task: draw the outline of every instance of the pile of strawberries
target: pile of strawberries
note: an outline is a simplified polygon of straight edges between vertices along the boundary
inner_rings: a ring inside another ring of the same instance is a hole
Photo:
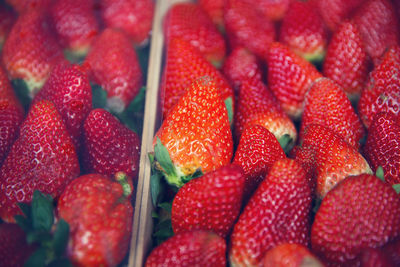
[[[164,17],[165,57],[160,95],[162,123],[154,138],[154,153],[149,154],[152,164],[151,190],[153,202],[157,209],[155,214],[154,245],[146,260],[146,266],[227,266],[310,266],[400,266],[400,260],[400,172],[400,2],[388,0],[274,0],[200,0],[196,3],[179,3],[172,6]]]
[[[139,168],[140,141],[144,94],[142,87],[145,73],[140,61],[148,59],[148,41],[153,19],[154,5],[152,0],[113,1],[103,0],[9,0],[0,3],[0,45],[1,49],[0,82],[0,266],[37,266],[97,266],[116,266],[122,262],[127,254],[131,235],[133,213],[132,198]]]

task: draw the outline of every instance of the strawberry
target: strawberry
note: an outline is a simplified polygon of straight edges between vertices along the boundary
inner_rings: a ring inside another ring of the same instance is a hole
[[[212,64],[208,62],[198,50],[188,42],[178,38],[175,38],[170,40],[167,53],[166,65],[164,69],[161,87],[161,96],[163,117],[166,117],[168,113],[195,80],[205,75],[209,76],[214,80],[223,100],[228,101],[233,104],[234,96],[233,90],[226,79]]]
[[[162,266],[166,267],[179,266],[185,267],[194,266],[217,267],[222,267],[226,266],[226,244],[224,239],[214,233],[202,230],[193,230],[195,231],[190,231],[179,233],[175,235],[154,249],[153,250],[148,257],[145,264],[146,267],[153,267]]]
[[[249,125],[243,132],[238,146],[234,156],[233,163],[242,167],[246,178],[244,189],[245,200],[247,200],[255,190],[260,182],[265,178],[275,161],[286,158],[284,151],[276,138],[269,130],[259,125]]]
[[[307,175],[307,179],[309,182],[311,189],[311,190],[313,197],[316,189],[316,184],[315,155],[316,153],[313,148],[309,147],[295,146],[290,152],[290,158],[292,158],[302,166],[305,171]]]
[[[309,245],[310,220],[311,202],[311,194],[309,185],[306,179],[306,174],[299,164],[290,159],[283,159],[275,162],[264,181],[261,183],[241,214],[238,221],[235,225],[231,238],[231,248],[229,254],[231,266],[260,266],[264,255],[270,249],[281,243],[297,243],[305,246]]]
[[[92,91],[89,82],[88,76],[83,68],[78,65],[60,64],[54,67],[46,83],[33,100],[33,104],[45,99],[53,102],[62,117],[64,122],[76,148],[79,152],[81,145],[81,138],[83,131],[83,123],[86,117],[89,113],[92,107]]]
[[[369,62],[365,47],[361,38],[359,31],[354,23],[350,21],[347,21],[342,23],[334,34],[329,44],[323,66],[323,74],[334,81],[343,88],[350,100],[357,102],[360,96],[363,87],[367,79]]]
[[[383,168],[385,180],[391,184],[396,184],[400,183],[400,118],[390,113],[377,113],[369,129],[367,140],[364,147],[364,153],[365,157],[374,171],[380,166]]]
[[[132,187],[127,183],[125,175],[117,174],[116,177],[117,182],[111,180],[99,174],[87,174],[79,177],[73,181],[65,188],[58,201],[57,209],[59,216],[65,220],[70,226],[70,237],[67,251],[68,255],[74,266],[115,266],[122,261],[128,250],[132,227],[133,208],[130,202],[129,196],[132,192]]]
[[[177,3],[172,6],[164,18],[164,33],[166,37],[167,43],[173,38],[181,38],[197,48],[207,60],[216,66],[220,66],[225,56],[226,50],[225,40],[205,11],[196,3],[189,3]]]
[[[269,45],[276,39],[276,32],[274,24],[259,11],[255,7],[254,3],[249,0],[227,0],[224,12],[224,19],[227,36],[232,47],[241,46],[245,47],[257,56],[263,59],[266,57]]]
[[[98,173],[112,178],[117,172],[122,171],[132,179],[136,179],[138,173],[140,150],[140,140],[138,135],[121,123],[110,113],[103,109],[94,109],[88,115],[84,123],[84,142],[83,159],[85,168],[88,173]]]
[[[44,100],[32,106],[25,120],[21,126],[19,135],[12,147],[0,170],[0,217],[7,222],[13,221],[13,216],[21,212],[16,205],[17,202],[31,202],[33,191],[37,189],[56,197],[60,195],[65,186],[76,177],[80,173],[77,155],[74,146],[61,117],[56,108],[51,102]]]
[[[314,82],[309,90],[306,94],[304,104],[304,108],[301,125],[300,136],[302,136],[304,130],[308,125],[315,124],[320,124],[334,131],[342,137],[349,144],[358,149],[360,144],[359,143],[365,132],[361,121],[359,118],[342,88],[338,86],[335,82],[327,78],[320,78]]]
[[[233,165],[228,165],[207,173],[200,177],[190,181],[180,189],[173,200],[171,218],[174,234],[186,231],[198,229],[203,230],[210,230],[225,238],[230,232],[240,212],[242,204],[243,192],[245,184],[245,178],[244,173],[241,167]]]
[[[354,20],[359,29],[367,51],[368,55],[373,59],[374,63],[377,63],[379,59],[388,48],[395,45],[398,45],[400,36],[398,17],[390,0],[369,0],[363,4],[354,16]]]
[[[316,214],[311,233],[311,241],[313,251],[325,259],[333,263],[344,264],[354,259],[363,249],[380,247],[388,242],[399,238],[400,232],[400,199],[396,193],[389,184],[383,182],[373,175],[361,174],[361,175],[349,177],[345,179],[329,192],[322,201],[321,205]]]
[[[311,253],[308,248],[302,245],[290,243],[283,243],[267,251],[264,257],[262,262],[264,267],[289,267],[287,266],[296,267],[306,266],[321,267],[325,266],[316,258],[316,256]]]
[[[51,11],[51,16],[54,22],[56,30],[61,42],[66,49],[79,56],[83,56],[87,54],[93,40],[99,32],[99,26],[93,10],[94,0],[78,0],[80,1],[72,0],[56,0],[52,2]]]
[[[296,0],[291,2],[288,10],[284,16],[280,30],[279,41],[288,46],[292,51],[309,61],[316,62],[321,62],[324,58],[328,41],[327,31],[321,16],[318,11],[317,7],[313,1],[305,1]]]
[[[199,4],[209,16],[215,25],[222,31],[223,31],[224,27],[224,20],[223,16],[224,12],[224,8],[226,0],[199,0],[198,2]]]
[[[289,5],[291,0],[255,0],[254,3],[257,4],[258,8],[264,15],[266,17],[271,20],[275,21],[279,21],[282,20],[286,13],[289,8]]]
[[[358,257],[362,267],[387,267],[396,266],[392,261],[389,255],[387,255],[386,251],[380,248],[367,248],[362,251]]]
[[[154,139],[156,161],[160,164],[168,182],[173,185],[181,187],[188,177],[192,176],[195,172],[200,170],[204,173],[214,170],[230,163],[233,152],[233,143],[227,111],[218,91],[214,80],[208,76],[204,76],[194,82],[191,87],[179,100],[162,123]]]
[[[0,49],[1,49],[7,36],[16,20],[16,15],[14,11],[6,6],[2,4],[0,4]]]
[[[58,43],[52,30],[51,25],[46,12],[39,9],[32,9],[20,15],[10,32],[4,44],[2,56],[4,64],[11,79],[21,79],[25,81],[29,90],[30,94],[32,98],[43,85],[47,79],[52,68],[60,61],[65,61],[63,56],[61,47]]]
[[[27,10],[38,9],[48,7],[52,0],[6,0],[6,2],[10,5],[20,14]]]
[[[268,70],[268,83],[269,87],[281,104],[283,109],[291,118],[296,120],[300,118],[302,113],[304,97],[305,93],[314,81],[322,76],[313,65],[293,52],[285,45],[278,43],[273,43],[270,47],[267,58]]]
[[[91,72],[91,80],[98,84],[108,93],[107,100],[107,106],[112,110],[116,112],[122,112],[125,108],[134,98],[137,95],[142,84],[142,74],[136,53],[130,42],[126,34],[118,30],[106,28],[95,40],[85,60],[89,67]]]
[[[255,78],[244,80],[240,88],[234,122],[235,128],[235,136],[238,141],[244,129],[252,125],[261,125],[267,129],[280,141],[282,146],[285,151],[289,151],[296,140],[297,136],[297,132],[293,123],[281,108],[279,103],[274,96],[262,82]]]
[[[393,46],[384,55],[380,64],[371,72],[366,86],[362,92],[358,106],[358,110],[363,123],[368,129],[375,114],[379,112],[390,112],[398,116],[400,113],[400,90],[399,92],[400,84],[400,46]]]
[[[135,44],[143,44],[148,38],[152,26],[154,11],[154,1],[150,0],[127,0],[129,1],[121,0],[100,0],[101,10],[101,15],[106,27],[115,28],[119,28],[125,31]]]

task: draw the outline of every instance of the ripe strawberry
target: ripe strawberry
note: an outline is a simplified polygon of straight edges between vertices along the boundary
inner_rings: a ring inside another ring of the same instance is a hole
[[[20,14],[27,10],[38,9],[48,7],[52,0],[6,0],[6,2],[10,5]]]
[[[51,28],[51,25],[47,15],[43,10],[37,9],[32,9],[20,15],[17,20],[7,38],[4,45],[2,55],[4,64],[11,79],[23,79],[26,83],[32,98],[43,85],[47,79],[52,68],[56,64],[60,61],[65,61],[61,49]]]
[[[206,75],[210,77],[214,80],[223,100],[233,102],[234,98],[234,93],[232,88],[226,79],[212,64],[208,62],[198,50],[187,42],[179,38],[175,38],[170,40],[168,47],[166,63],[164,70],[161,87],[161,98],[163,117],[165,118],[169,112],[178,101],[181,96],[185,93],[194,81],[203,76]]]
[[[323,267],[324,265],[310,252],[308,248],[302,245],[291,243],[283,243],[269,250],[265,255],[262,262],[264,267],[299,267],[304,266]]]
[[[105,110],[101,109],[94,109],[88,115],[84,123],[84,142],[83,159],[85,168],[88,173],[98,173],[109,177],[113,177],[119,171],[123,172],[132,179],[136,179],[138,173],[140,149],[140,140],[138,135],[121,123],[111,114]]]
[[[131,186],[127,183],[125,175],[116,174],[116,179],[118,183],[107,178],[99,174],[87,174],[79,177],[70,183],[65,189],[59,199],[57,209],[59,216],[65,220],[70,226],[70,238],[67,250],[68,255],[74,266],[115,266],[121,262],[128,250],[132,227],[133,208],[130,202],[129,196],[132,192]]]
[[[320,207],[316,214],[311,233],[312,248],[314,252],[333,263],[343,264],[356,258],[357,254],[364,249],[369,247],[374,248],[379,247],[399,237],[400,233],[400,199],[396,193],[389,184],[385,183],[374,176],[366,174],[349,177],[340,183],[326,195],[322,202]]]
[[[309,90],[305,95],[304,108],[301,125],[300,136],[302,136],[304,130],[308,125],[315,124],[320,124],[334,131],[338,134],[348,143],[357,149],[360,147],[360,140],[364,137],[365,133],[361,120],[359,118],[342,88],[338,86],[335,82],[327,78],[320,78],[314,82]]]
[[[362,39],[358,30],[354,23],[349,21],[346,21],[340,25],[334,34],[329,44],[323,67],[323,74],[334,81],[343,88],[350,100],[357,102],[359,98],[366,81],[368,73],[368,59]]]
[[[199,4],[209,16],[215,25],[222,31],[223,31],[224,27],[224,20],[223,16],[224,12],[224,8],[226,0],[199,0],[198,2]]]
[[[286,46],[279,43],[275,43],[270,46],[267,59],[268,67],[268,83],[271,90],[280,102],[283,109],[291,118],[296,120],[300,118],[303,110],[303,106],[304,96],[306,92],[311,85],[313,81],[322,76],[313,65],[293,52]]]
[[[122,112],[125,108],[134,98],[137,95],[142,84],[142,74],[136,53],[130,42],[129,38],[122,32],[118,30],[106,28],[95,40],[87,56],[86,60],[91,72],[91,79],[102,87],[108,94],[107,104],[110,109],[116,112]]]
[[[75,146],[77,151],[79,151],[81,146],[81,138],[83,131],[83,123],[92,108],[92,91],[89,82],[88,76],[83,68],[78,65],[60,64],[54,67],[46,83],[33,100],[33,104],[45,99],[53,102],[62,117],[65,124]]]
[[[363,4],[354,16],[355,23],[359,29],[365,45],[367,52],[376,64],[379,59],[388,48],[395,45],[399,45],[399,41],[400,35],[398,17],[390,0],[369,0]]]
[[[321,16],[318,11],[317,7],[313,1],[303,1],[297,0],[291,2],[288,10],[282,21],[279,40],[284,44],[288,46],[292,51],[309,61],[316,62],[321,62],[324,58],[328,41],[327,31]]]
[[[79,56],[83,56],[86,55],[94,39],[99,31],[99,24],[93,11],[94,1],[92,0],[56,0],[52,2],[51,11],[51,16],[54,22],[56,30],[61,42],[66,49]]]
[[[370,128],[369,128],[367,140],[364,147],[364,153],[365,157],[374,171],[380,166],[383,168],[385,180],[391,184],[396,184],[400,183],[400,118],[390,113],[377,113],[375,116]]]
[[[226,50],[225,40],[205,11],[196,3],[175,3],[170,9],[164,18],[164,33],[166,37],[167,43],[173,38],[181,38],[197,48],[207,60],[216,66],[220,66],[225,56]]]
[[[295,146],[290,152],[290,158],[292,158],[302,166],[305,171],[307,175],[307,179],[309,182],[311,189],[312,195],[313,197],[316,189],[316,184],[315,155],[316,153],[313,148],[309,147],[307,147]]]
[[[311,194],[304,170],[293,160],[287,159],[283,159],[275,162],[266,178],[259,186],[246,206],[234,228],[231,238],[231,248],[229,254],[231,266],[261,266],[264,254],[270,249],[281,243],[297,243],[305,246],[309,245],[310,220],[311,202]]]
[[[358,257],[361,265],[363,267],[388,267],[397,266],[392,261],[389,255],[383,249],[379,248],[367,248],[362,251]]]
[[[16,20],[16,15],[14,11],[1,3],[0,6],[0,49],[1,49],[7,36]]]
[[[261,181],[265,178],[275,161],[286,158],[284,151],[276,138],[269,130],[259,125],[249,125],[243,132],[237,149],[234,156],[233,163],[242,167],[246,178],[244,188],[244,199],[247,200],[255,190]]]
[[[101,15],[106,27],[123,29],[135,44],[142,44],[147,40],[152,26],[154,11],[154,2],[151,0],[102,0],[100,1],[101,9]]]
[[[285,151],[289,151],[295,142],[297,137],[297,132],[293,123],[281,108],[279,103],[274,96],[262,82],[259,79],[254,78],[243,81],[240,88],[234,122],[235,128],[235,136],[238,141],[244,129],[252,125],[261,125],[267,129],[280,141],[282,146]]]
[[[75,148],[60,115],[53,104],[49,101],[43,100],[32,106],[25,120],[21,126],[19,135],[12,147],[0,170],[0,217],[7,222],[13,221],[13,216],[21,212],[15,203],[19,202],[30,202],[32,198],[33,192],[36,189],[56,197],[60,195],[65,186],[79,174],[79,164]]]
[[[230,232],[239,215],[242,204],[243,192],[245,184],[245,176],[242,168],[234,165],[227,165],[205,174],[198,178],[191,180],[180,189],[173,200],[171,218],[174,234],[195,229],[212,231],[225,238]]]
[[[200,230],[195,230],[176,234],[172,237],[154,249],[147,258],[145,266],[148,267],[154,267],[161,266],[165,267],[180,266],[184,267],[189,266],[221,267],[226,266],[226,244],[223,238],[211,232]]]
[[[255,7],[254,3],[249,0],[227,0],[224,12],[224,21],[227,34],[231,47],[241,46],[245,47],[257,56],[265,60],[267,54],[269,45],[276,39],[276,32],[274,24],[259,11]]]
[[[155,158],[160,163],[168,182],[176,186],[181,187],[188,176],[193,175],[196,171],[200,170],[204,173],[214,170],[230,163],[233,152],[233,143],[227,111],[218,92],[216,85],[213,79],[208,76],[204,76],[194,82],[189,90],[182,96],[163,122],[154,139],[155,151]],[[162,164],[166,162],[169,164]]]
[[[358,110],[363,123],[368,129],[375,114],[379,112],[390,112],[398,116],[400,113],[400,46],[393,46],[384,55],[380,64],[371,72],[366,86],[362,92],[358,106]]]
[[[257,4],[258,9],[269,19],[274,21],[278,21],[282,19],[285,15],[289,7],[290,1],[291,0],[255,0],[254,3]]]

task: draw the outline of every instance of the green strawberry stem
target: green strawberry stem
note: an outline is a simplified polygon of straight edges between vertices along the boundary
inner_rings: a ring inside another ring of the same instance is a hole
[[[293,141],[292,137],[288,134],[284,134],[278,141],[285,153],[288,153],[292,147]]]
[[[379,166],[376,171],[375,176],[379,178],[381,180],[385,182],[384,173],[384,171],[382,167],[380,166]]]
[[[132,194],[132,188],[128,182],[128,176],[123,172],[118,172],[115,174],[115,178],[122,187],[123,189],[123,197],[125,198]]]

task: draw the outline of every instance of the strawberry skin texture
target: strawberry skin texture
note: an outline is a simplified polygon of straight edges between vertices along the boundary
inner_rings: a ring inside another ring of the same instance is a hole
[[[216,267],[222,267],[226,266],[226,243],[224,239],[216,234],[215,233],[202,230],[196,230],[192,231],[188,231],[176,234],[164,242],[153,250],[148,257],[145,264],[146,267],[159,267],[157,266],[170,267],[178,266],[185,267],[195,266]]]
[[[216,66],[220,66],[225,57],[226,49],[225,40],[205,11],[201,8],[199,4],[193,3],[178,3],[172,6],[164,18],[164,33],[166,37],[167,43],[173,38],[181,38],[197,48],[209,62]]]
[[[235,225],[231,238],[231,248],[229,254],[230,262],[231,266],[261,266],[264,254],[270,249],[281,243],[297,243],[305,246],[309,245],[311,198],[310,188],[304,170],[293,160],[287,159],[283,159],[275,162],[265,180],[261,183],[241,214],[238,221]]]
[[[110,113],[103,109],[94,109],[88,115],[84,123],[84,139],[83,162],[88,173],[98,173],[112,178],[117,171],[122,171],[132,179],[136,179],[139,167],[140,145],[140,140],[138,135],[121,123]]]
[[[258,9],[269,19],[275,21],[279,21],[283,19],[289,7],[289,5],[291,0],[254,0],[254,3],[258,5]]]
[[[324,265],[310,252],[308,248],[304,246],[299,244],[289,243],[283,243],[269,250],[265,255],[262,262],[264,267],[299,267],[304,266],[323,267]]]
[[[195,179],[191,180],[180,189],[173,200],[171,218],[173,230],[175,234],[190,230],[209,230],[225,238],[230,232],[240,212],[242,204],[243,193],[245,182],[244,172],[240,166],[232,165],[226,165]]]
[[[364,147],[364,155],[374,171],[380,166],[383,168],[385,180],[386,181],[391,184],[396,184],[400,183],[400,118],[390,113],[377,113],[375,116],[370,128],[369,128],[367,140]]]
[[[0,23],[0,50],[5,40],[12,27],[15,22],[17,17],[15,13],[12,9],[7,7],[3,4],[0,4],[0,18],[1,16]]]
[[[178,102],[179,98],[184,94],[195,80],[205,75],[213,78],[220,93],[221,97],[224,101],[230,97],[234,104],[234,93],[232,88],[227,80],[211,63],[206,60],[199,50],[186,41],[180,38],[174,38],[169,41],[167,55],[166,66],[164,70],[161,87],[161,98],[163,117],[165,118],[174,105]]]
[[[368,70],[369,60],[359,31],[354,23],[350,21],[346,21],[340,25],[334,34],[329,44],[323,67],[323,74],[334,81],[341,86],[348,96],[351,101],[358,101],[359,97],[368,77]]]
[[[130,202],[129,198],[125,197],[122,185],[107,178],[99,174],[90,174],[79,177],[70,183],[59,198],[57,210],[60,217],[64,219],[70,225],[70,235],[67,252],[69,258],[75,266],[117,266],[123,259],[128,250],[132,227],[133,208]]]
[[[6,2],[10,5],[20,14],[26,11],[26,10],[37,9],[43,8],[49,6],[52,0],[6,0]]]
[[[224,8],[226,0],[199,0],[198,3],[209,16],[213,22],[220,30],[224,29],[224,20],[223,16],[224,12]]]
[[[102,0],[100,1],[101,9],[101,15],[106,26],[110,28],[119,28],[124,30],[136,45],[144,43],[148,38],[152,25],[154,13],[154,2],[151,0]]]
[[[379,247],[399,237],[400,233],[400,198],[389,184],[385,183],[374,176],[366,174],[356,176],[348,177],[327,194],[316,214],[311,233],[312,250],[322,257],[334,263],[338,263],[343,264],[356,258],[357,254],[365,248],[369,247],[374,248]]]
[[[375,114],[379,112],[390,112],[398,116],[400,113],[400,46],[393,46],[384,55],[380,64],[371,72],[366,86],[362,92],[358,106],[358,110],[363,123],[368,129]]]
[[[292,119],[297,120],[301,117],[305,93],[314,81],[322,76],[313,65],[293,52],[285,45],[278,43],[273,43],[269,49],[267,60],[268,68],[268,84],[270,89],[278,99],[283,109]]]

